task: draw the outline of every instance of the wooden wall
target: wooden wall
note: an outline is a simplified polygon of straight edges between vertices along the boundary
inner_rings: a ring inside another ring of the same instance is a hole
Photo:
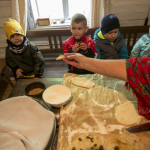
[[[5,56],[5,49],[7,45],[6,42],[6,36],[5,36],[3,23],[6,21],[7,21],[8,18],[11,18],[11,1],[9,0],[0,0],[0,58],[4,58]]]
[[[111,13],[113,13],[118,17],[120,21],[120,25],[123,26],[139,26],[144,25],[145,20],[148,14],[148,10],[150,6],[150,0],[110,0],[110,9]],[[150,25],[150,14],[149,12],[149,16],[148,19],[149,17],[148,25]]]

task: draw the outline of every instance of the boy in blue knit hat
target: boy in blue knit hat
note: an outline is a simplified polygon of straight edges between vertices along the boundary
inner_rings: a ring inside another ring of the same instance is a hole
[[[127,59],[128,57],[128,52],[127,47],[125,41],[123,37],[124,36],[120,34],[119,30],[120,26],[118,18],[113,14],[109,14],[105,16],[104,16],[101,22],[101,28],[97,29],[94,34],[94,38],[96,50],[98,55],[97,58],[100,59]]]

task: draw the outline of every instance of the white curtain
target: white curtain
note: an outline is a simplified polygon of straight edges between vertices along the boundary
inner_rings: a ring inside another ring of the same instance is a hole
[[[26,35],[27,25],[27,0],[11,0],[12,15],[12,19],[14,19],[18,21],[22,27],[24,31],[25,36]]]
[[[101,25],[101,21],[104,16],[110,13],[110,0],[92,0],[92,8],[91,23],[91,28],[99,28]]]

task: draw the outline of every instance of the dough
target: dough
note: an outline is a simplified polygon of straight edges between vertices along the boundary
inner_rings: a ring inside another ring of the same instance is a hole
[[[137,150],[135,148],[131,146],[128,142],[122,141],[119,139],[114,138],[112,139],[108,142],[107,149],[108,150]]]
[[[138,119],[141,119],[141,116],[137,115],[134,105],[133,106],[132,102],[129,101],[125,103],[120,105],[116,108],[116,118],[119,123],[126,125],[131,125],[136,123],[140,120]]]
[[[56,58],[56,60],[60,60],[66,58],[64,55],[58,55],[60,56]]]
[[[88,134],[82,134],[69,145],[66,150],[103,150],[103,146],[102,143],[97,137],[87,133]]]
[[[77,86],[83,87],[89,89],[95,86],[95,83],[91,81],[84,78],[76,77],[74,78],[72,78],[72,83]]]
[[[137,137],[136,135],[125,130],[124,130],[123,134],[120,136],[122,140],[123,138],[125,140],[137,150],[145,150],[145,147],[143,143],[141,142],[140,137]]]
[[[137,136],[131,133],[127,132],[125,133],[124,133],[119,137],[121,138],[113,138],[108,142],[107,146],[107,150],[145,150],[144,144],[143,144]]]

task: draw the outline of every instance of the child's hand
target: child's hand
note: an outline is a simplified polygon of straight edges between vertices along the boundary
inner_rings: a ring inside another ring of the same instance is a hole
[[[22,74],[23,70],[21,69],[17,69],[16,74],[18,76],[25,76]]]
[[[87,51],[87,47],[86,43],[81,42],[80,45],[79,49],[81,49],[85,51],[86,49]]]
[[[79,44],[75,44],[72,48],[72,49],[75,54],[78,50],[79,52]]]

